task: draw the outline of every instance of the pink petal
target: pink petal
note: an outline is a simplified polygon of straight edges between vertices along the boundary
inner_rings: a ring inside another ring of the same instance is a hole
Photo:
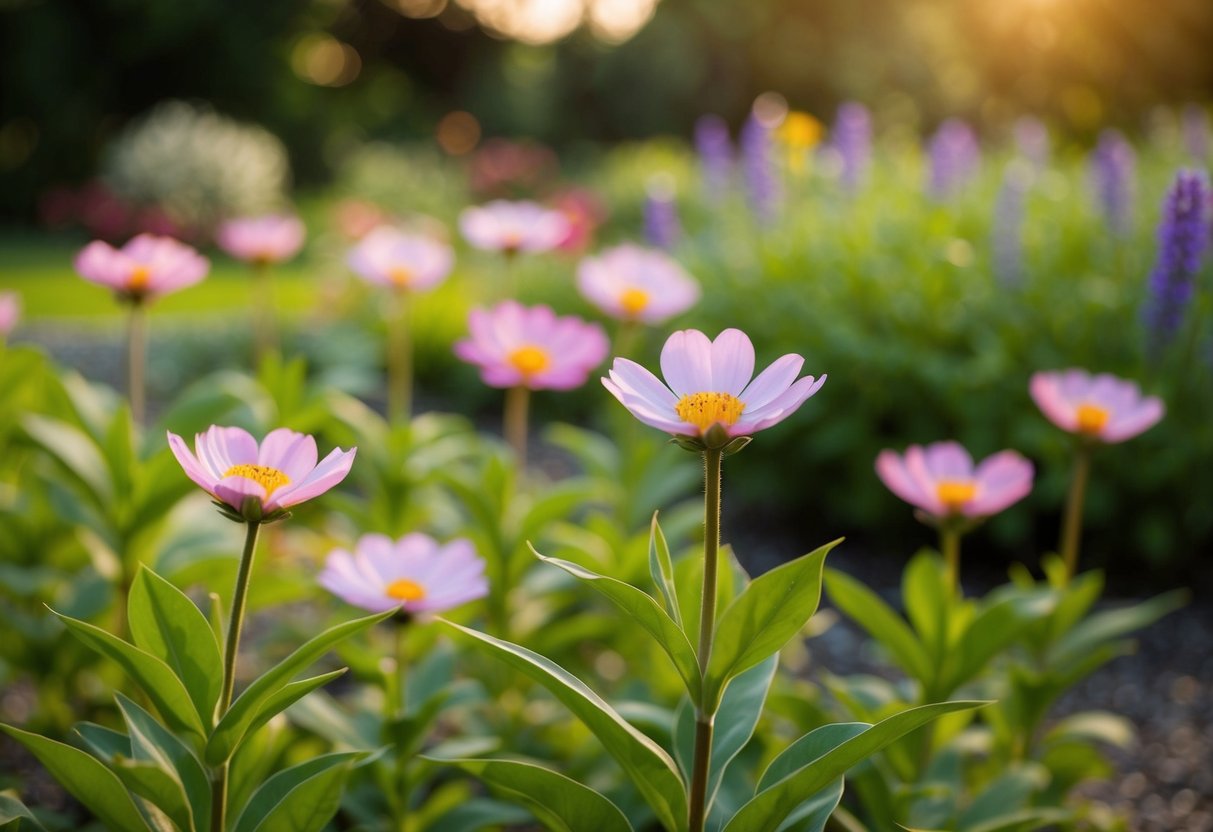
[[[354,460],[356,448],[346,451],[337,448],[332,451],[305,479],[297,485],[293,484],[274,492],[270,505],[278,507],[287,508],[318,496],[336,486],[347,476]]]
[[[803,366],[804,360],[800,355],[789,354],[781,357],[761,372],[745,389],[739,397],[746,405],[746,409],[752,411],[763,407],[785,392],[795,380]]]
[[[746,334],[738,329],[731,328],[722,331],[712,343],[711,352],[712,392],[723,392],[738,397],[754,375],[755,356],[752,342]]]
[[[238,427],[222,427],[213,425],[203,434],[199,434],[196,438],[195,446],[200,462],[209,469],[216,479],[222,479],[232,467],[242,464],[256,464],[258,459],[258,446],[256,440],[246,431]]]
[[[257,464],[276,469],[286,474],[291,483],[304,479],[316,466],[318,453],[315,440],[312,436],[296,432],[286,428],[280,428],[270,432],[260,444]]]
[[[701,331],[689,329],[671,333],[664,346],[660,358],[660,365],[666,382],[676,395],[681,396],[702,392],[713,392],[713,380],[711,358],[711,341]]]
[[[219,478],[211,475],[190,451],[181,437],[168,431],[168,442],[172,452],[189,478],[198,485],[209,493],[213,493],[213,489]]]
[[[1112,422],[1104,428],[1100,436],[1103,441],[1112,443],[1126,440],[1140,434],[1158,422],[1165,414],[1165,408],[1161,400],[1155,397],[1147,397],[1134,409],[1127,413],[1114,416]]]
[[[1015,451],[1004,451],[987,458],[978,465],[974,474],[978,487],[976,497],[963,509],[967,516],[988,516],[999,512],[1022,499],[1030,492],[1033,484],[1033,465]]]
[[[918,482],[909,475],[903,458],[894,451],[886,449],[878,455],[875,465],[876,472],[884,485],[897,496],[911,505],[929,511],[934,511],[938,506],[938,502],[930,499],[923,491]]]

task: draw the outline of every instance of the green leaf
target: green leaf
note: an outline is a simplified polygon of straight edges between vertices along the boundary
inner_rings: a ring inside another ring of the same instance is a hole
[[[206,772],[190,748],[153,718],[147,711],[120,693],[116,693],[115,697],[129,731],[130,756],[135,760],[155,765],[171,775],[181,789],[188,806],[192,807],[191,815],[195,826],[200,832],[209,829],[211,806],[210,782]],[[157,803],[160,808],[173,817],[170,807]]]
[[[19,742],[35,755],[57,781],[109,828],[117,830],[148,830],[147,825],[128,792],[116,775],[104,765],[86,752],[56,741],[0,723],[0,729]]]
[[[445,761],[464,769],[513,800],[526,806],[542,824],[554,832],[579,832],[591,827],[597,832],[632,832],[632,826],[618,807],[603,795],[559,773],[531,763],[500,759],[457,759]]]
[[[330,649],[334,644],[393,615],[395,610],[357,619],[337,625],[312,638],[252,683],[231,706],[212,733],[206,747],[205,760],[208,765],[218,765],[228,760],[258,720],[263,724],[272,714],[267,715],[267,704],[286,687],[292,678]],[[284,708],[305,694],[306,690],[297,696],[280,698],[276,702],[286,701]]]
[[[1018,640],[1027,629],[1050,614],[1055,609],[1056,595],[1050,590],[1015,593],[981,610],[965,629],[958,641],[950,647],[943,659],[938,685],[927,692],[926,699],[944,698],[978,674],[992,658]]]
[[[966,830],[981,828],[1028,808],[1032,795],[1045,787],[1049,783],[1050,773],[1038,763],[1027,763],[1010,768],[989,782],[962,812],[957,820],[959,829]]]
[[[174,826],[182,832],[196,832],[182,784],[171,772],[165,770],[153,763],[129,759],[115,759],[111,764],[114,772],[130,792],[143,798],[169,818]]]
[[[163,717],[173,727],[205,738],[206,733],[198,713],[185,687],[169,667],[161,659],[130,644],[91,624],[56,612],[56,614],[74,635],[91,648],[118,663],[140,687]]]
[[[911,731],[945,714],[982,706],[983,702],[959,701],[927,705],[909,709],[884,720],[843,741],[807,764],[772,783],[764,777],[757,795],[739,811],[725,828],[725,832],[775,832],[782,824],[804,801],[807,796],[813,795],[847,772],[852,767]]]
[[[700,702],[702,686],[698,663],[694,650],[682,629],[649,594],[624,582],[595,573],[575,563],[541,555],[532,545],[531,550],[540,560],[560,568],[587,584],[610,600],[627,616],[646,630],[657,642],[672,660],[693,702]]]
[[[929,550],[924,550],[911,559],[902,576],[902,601],[907,617],[920,637],[920,643],[929,649],[933,665],[941,662],[946,654],[948,635],[948,614],[954,594],[949,584],[946,566],[942,558]]]
[[[1051,666],[1064,667],[1078,660],[1100,645],[1143,628],[1189,602],[1189,593],[1185,590],[1174,590],[1128,607],[1096,613],[1088,617],[1075,626],[1059,640],[1049,652],[1047,661]]]
[[[654,512],[651,519],[649,550],[649,566],[652,579],[663,599],[668,613],[680,628],[684,628],[678,601],[673,562],[667,541],[658,522],[658,512]]]
[[[208,727],[212,724],[222,685],[222,659],[218,643],[205,617],[188,596],[147,567],[141,566],[131,588],[128,604],[128,616],[132,637],[137,646],[161,659],[173,670],[184,685],[204,725]]]
[[[233,832],[319,832],[333,816],[339,807],[346,779],[354,762],[366,755],[362,752],[336,752],[315,758],[277,773],[266,781],[253,795],[236,822]]]
[[[27,807],[17,798],[0,793],[0,830],[7,832],[46,832],[44,828]]]
[[[27,434],[45,451],[65,466],[89,491],[99,505],[107,505],[113,499],[113,484],[104,458],[99,448],[90,436],[72,425],[53,418],[30,414],[22,420],[22,425]]]
[[[349,669],[343,667],[323,674],[289,683],[267,699],[248,726],[246,736],[257,730],[276,715],[284,711],[309,694],[345,674]]]
[[[762,774],[757,787],[759,792],[771,786],[821,757],[843,743],[863,733],[872,726],[866,723],[838,723],[823,726],[812,731],[794,742],[776,757]],[[814,832],[820,831],[842,798],[844,787],[844,778],[839,776],[824,787],[811,795],[792,810],[780,826],[785,829],[795,823],[801,824]]]
[[[857,580],[837,570],[829,569],[824,572],[825,588],[831,600],[837,607],[883,646],[902,670],[922,684],[933,675],[932,664],[925,649],[905,621],[876,594]]]
[[[525,648],[439,618],[441,622],[470,638],[493,656],[529,676],[544,686],[585,724],[624,769],[653,809],[660,822],[669,830],[685,829],[687,812],[685,788],[674,762],[660,746],[626,721],[581,681],[548,659]]]
[[[799,632],[816,611],[820,597],[824,558],[840,539],[819,548],[813,552],[777,567],[753,580],[727,608],[718,623],[704,680],[703,708],[708,714],[715,713],[724,689],[731,679],[778,651]]]
[[[72,727],[101,761],[107,762],[116,757],[124,757],[128,758],[132,756],[130,738],[124,733],[90,722],[81,722]]]

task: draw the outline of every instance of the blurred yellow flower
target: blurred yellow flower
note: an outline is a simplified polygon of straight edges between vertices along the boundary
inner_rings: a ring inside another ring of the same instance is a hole
[[[820,142],[824,134],[823,124],[808,113],[793,110],[788,112],[786,116],[775,132],[775,137],[786,148],[788,155],[788,167],[793,173],[800,174],[806,170],[808,159],[808,152]]]

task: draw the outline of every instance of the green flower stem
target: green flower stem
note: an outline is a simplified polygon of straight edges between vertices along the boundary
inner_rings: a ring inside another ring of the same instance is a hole
[[[394,423],[406,422],[410,419],[413,378],[413,355],[409,297],[403,289],[396,296],[395,311],[388,323],[388,351],[387,358],[388,380],[388,418]]]
[[[1076,448],[1074,468],[1066,505],[1059,547],[1064,563],[1067,583],[1077,572],[1086,489],[1091,467],[1092,443],[1080,440]]]
[[[136,300],[131,303],[128,325],[128,358],[127,371],[128,393],[131,409],[132,417],[136,425],[142,426],[145,418],[145,373],[147,349],[147,330],[146,311],[141,300]]]
[[[705,478],[704,524],[705,532],[702,600],[700,610],[698,661],[701,673],[706,673],[713,641],[716,608],[718,555],[720,531],[722,450],[709,448],[703,451]],[[696,728],[691,777],[691,787],[689,811],[689,832],[702,832],[706,820],[707,786],[712,745],[714,714],[706,712],[701,703],[696,710]]]
[[[947,567],[948,581],[950,589],[953,595],[957,593],[959,586],[960,556],[960,544],[961,534],[955,525],[945,521],[940,528],[940,535],[941,549]]]
[[[276,350],[278,338],[270,267],[268,263],[259,262],[253,264],[254,282],[253,298],[254,314],[254,355],[255,369],[260,367],[269,355]]]
[[[407,638],[408,620],[393,621],[394,629],[395,680],[396,694],[395,701],[389,706],[395,708],[391,718],[396,723],[394,784],[395,798],[393,802],[397,812],[396,827],[400,832],[409,832],[410,786],[408,776],[408,756],[402,739],[404,735],[403,722],[407,715],[408,700],[407,691],[408,667]]]
[[[529,389],[523,386],[517,386],[509,389],[506,394],[503,431],[521,469],[525,470],[527,449],[527,438],[529,399]]]
[[[260,525],[256,522],[248,522],[245,543],[237,575],[228,625],[224,663],[223,685],[215,719],[221,718],[230,707],[233,697],[235,678],[235,669],[240,637],[246,604],[248,587]],[[225,762],[214,770],[212,780],[212,832],[225,832],[226,820],[229,763]]]

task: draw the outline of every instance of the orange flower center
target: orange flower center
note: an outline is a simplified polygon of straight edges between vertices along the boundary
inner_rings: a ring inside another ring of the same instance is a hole
[[[635,288],[628,288],[620,295],[620,303],[624,311],[630,316],[635,316],[640,314],[649,304],[649,293],[641,289]]]
[[[1103,430],[1110,418],[1110,413],[1106,408],[1084,402],[1076,408],[1076,416],[1077,430],[1083,434],[1097,435]]]
[[[148,266],[140,265],[133,268],[128,279],[128,289],[131,291],[141,291],[145,289],[150,281],[151,271]]]
[[[286,474],[275,468],[253,464],[239,464],[231,467],[225,472],[224,477],[239,476],[253,481],[262,486],[265,490],[267,498],[277,489],[290,484],[291,480]]]
[[[390,281],[396,286],[402,288],[406,288],[411,284],[413,277],[412,271],[406,267],[398,266],[388,270],[387,275]]]
[[[975,497],[978,485],[972,480],[943,480],[936,485],[937,497],[949,512],[956,512]]]
[[[423,586],[411,579],[396,579],[387,585],[385,589],[386,595],[394,599],[407,602],[423,600],[427,594]]]
[[[514,350],[508,358],[509,363],[525,376],[530,376],[543,371],[550,366],[551,360],[547,352],[543,349],[534,345],[525,345]]]
[[[729,393],[703,392],[683,396],[675,406],[676,413],[685,422],[695,425],[702,432],[707,430],[713,425],[719,423],[730,426],[737,422],[745,408],[745,403]]]

